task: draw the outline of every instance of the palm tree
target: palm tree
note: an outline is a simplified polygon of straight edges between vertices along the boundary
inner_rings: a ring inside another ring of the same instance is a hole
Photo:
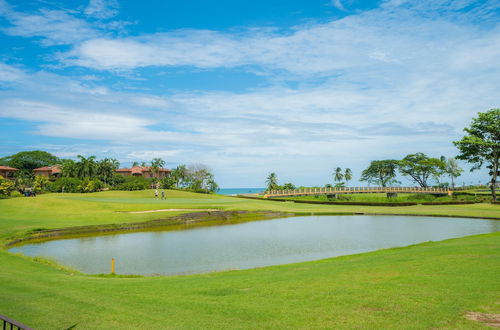
[[[173,179],[175,187],[178,188],[184,185],[186,180],[188,176],[188,172],[186,166],[187,165],[178,165],[170,174]]]
[[[159,176],[159,170],[165,165],[165,161],[160,158],[154,158],[151,162],[151,171],[155,174],[155,178],[158,178]]]
[[[278,188],[277,180],[277,176],[276,173],[273,172],[269,174],[266,180],[267,186],[267,190],[274,190]]]
[[[61,168],[61,175],[64,177],[76,177],[77,175],[77,170],[75,161],[68,159],[66,159],[62,161]]]
[[[350,168],[346,168],[345,170],[344,177],[346,181],[346,186],[348,186],[348,182],[352,179],[352,172]]]
[[[97,165],[95,161],[96,156],[91,156],[87,158],[83,156],[79,155],[76,156],[80,159],[80,161],[76,163],[76,167],[77,175],[80,179],[87,178],[93,178],[96,176],[97,172]]]
[[[96,163],[97,170],[97,174],[101,180],[105,183],[109,183],[113,177],[115,172],[118,168],[119,166],[119,162],[115,159],[106,158]]]
[[[450,176],[452,183],[452,187],[455,188],[454,179],[461,175],[463,171],[463,169],[459,167],[459,166],[455,158],[450,158],[446,160],[446,165],[445,172]]]
[[[337,167],[334,174],[334,180],[340,184],[341,182],[344,177],[343,172],[342,174],[342,169],[339,167]]]

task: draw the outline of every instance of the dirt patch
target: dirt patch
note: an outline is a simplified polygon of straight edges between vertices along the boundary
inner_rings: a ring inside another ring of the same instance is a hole
[[[187,211],[220,211],[217,209],[177,209],[171,208],[173,209],[161,209],[155,210],[137,211],[131,211],[126,213],[137,214],[147,213],[164,212],[168,212]]]
[[[476,312],[467,312],[465,316],[468,320],[470,320],[480,322],[488,326],[500,328],[500,314],[491,314]]]

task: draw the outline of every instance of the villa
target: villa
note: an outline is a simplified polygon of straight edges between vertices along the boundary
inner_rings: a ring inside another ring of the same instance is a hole
[[[115,171],[118,173],[127,176],[141,176],[147,178],[151,178],[156,177],[160,179],[167,177],[170,172],[170,170],[163,168],[159,168],[157,174],[153,172],[152,167],[148,166],[135,166],[131,168],[122,168]]]
[[[18,169],[7,166],[0,166],[0,176],[1,176],[5,178],[13,180],[15,172],[19,170]]]
[[[56,165],[52,166],[48,166],[35,169],[33,171],[35,175],[39,175],[44,176],[48,178],[52,177],[56,177],[56,178],[61,176],[61,169],[59,165]]]

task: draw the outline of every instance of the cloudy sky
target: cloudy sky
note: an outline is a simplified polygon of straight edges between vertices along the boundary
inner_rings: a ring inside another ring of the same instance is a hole
[[[148,161],[155,157],[162,157],[170,168],[182,163],[204,163],[213,169],[220,187],[263,187],[267,173],[274,171],[281,182],[292,182],[298,185],[323,185],[332,181],[332,173],[336,167],[350,167],[354,173],[354,184],[372,159],[400,159],[410,153],[423,152],[431,156],[455,156],[457,152],[452,143],[463,135],[462,131],[479,112],[500,106],[500,0],[479,1],[467,0],[306,0],[240,1],[218,0],[155,1],[83,0],[0,0],[0,157],[24,150],[42,149],[63,157],[73,158],[77,155],[118,158],[125,167],[133,161]],[[486,170],[465,174],[457,181],[469,184],[487,180]]]

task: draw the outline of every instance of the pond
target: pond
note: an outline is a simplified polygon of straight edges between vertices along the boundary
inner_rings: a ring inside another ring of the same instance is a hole
[[[447,218],[404,216],[306,216],[199,228],[175,231],[141,232],[71,239],[64,239],[20,246],[9,250],[31,256],[49,257],[60,263],[90,274],[109,273],[111,258],[116,259],[116,274],[168,275],[188,274],[235,269],[243,269],[313,260],[358,253],[393,247],[404,246],[427,241],[435,241],[477,234],[500,231],[500,221],[459,218]]]

